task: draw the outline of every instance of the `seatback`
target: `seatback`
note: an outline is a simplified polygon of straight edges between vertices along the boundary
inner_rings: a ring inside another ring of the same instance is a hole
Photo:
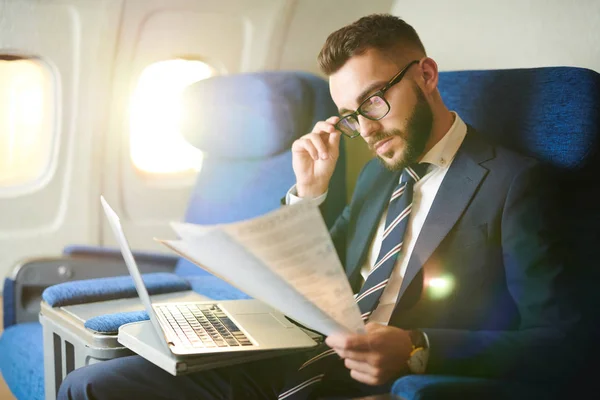
[[[573,279],[572,298],[578,302],[583,317],[579,330],[589,332],[590,342],[600,332],[599,313],[597,306],[600,302],[598,286],[600,282],[599,254],[600,236],[600,208],[597,197],[600,192],[600,154],[598,150],[600,138],[600,74],[586,69],[570,67],[547,67],[543,68],[445,72],[440,74],[439,89],[448,108],[457,111],[463,119],[492,141],[533,157],[553,167],[553,180],[556,186],[560,210],[558,228],[566,252],[567,279]]]
[[[337,114],[337,110],[330,97],[327,82],[316,76],[301,72],[278,71],[222,76],[200,81],[187,89],[184,95],[185,114],[182,120],[182,134],[193,145],[204,152],[204,161],[191,196],[185,218],[186,222],[204,224],[233,222],[258,216],[280,207],[280,200],[295,182],[292,166],[291,146],[294,140],[311,131],[316,122]],[[327,225],[331,226],[346,204],[345,167],[345,154],[343,142],[340,146],[340,156],[329,189],[327,199],[322,208]],[[200,269],[183,259],[178,262],[175,272],[180,275],[191,275],[201,273]]]

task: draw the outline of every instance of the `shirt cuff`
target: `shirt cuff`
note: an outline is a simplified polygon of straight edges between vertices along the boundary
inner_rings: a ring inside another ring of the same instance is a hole
[[[293,185],[288,191],[286,195],[286,205],[292,205],[297,203],[301,201],[309,201],[314,202],[319,207],[325,200],[327,196],[327,191],[323,194],[315,198],[304,198],[298,197],[296,185]]]

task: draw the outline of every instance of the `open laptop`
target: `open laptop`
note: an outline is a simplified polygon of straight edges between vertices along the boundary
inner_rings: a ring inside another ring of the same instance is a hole
[[[255,351],[311,348],[318,344],[308,334],[287,319],[284,315],[258,300],[241,300],[186,302],[153,303],[148,293],[117,215],[101,195],[101,202],[110,225],[118,242],[126,264],[140,298],[150,318],[152,327],[162,343],[175,355],[197,355],[223,353],[257,352]]]

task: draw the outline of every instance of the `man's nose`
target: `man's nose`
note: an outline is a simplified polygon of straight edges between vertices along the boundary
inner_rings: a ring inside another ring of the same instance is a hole
[[[360,134],[365,140],[369,137],[374,133],[382,129],[379,121],[371,120],[366,118],[359,114],[358,118],[360,129]]]

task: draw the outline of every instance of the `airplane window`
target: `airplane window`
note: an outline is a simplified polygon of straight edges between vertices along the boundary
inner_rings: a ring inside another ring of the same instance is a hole
[[[0,55],[0,190],[4,189],[33,184],[41,181],[49,169],[56,131],[54,125],[54,105],[53,80],[50,70],[43,64],[37,60],[17,57]]]
[[[181,106],[180,97],[184,88],[188,85],[211,76],[215,74],[215,70],[204,62],[193,60],[176,59],[157,62],[148,66],[143,70],[132,98],[130,120],[130,151],[132,162],[137,169],[143,172],[155,174],[169,174],[200,170],[203,157],[201,151],[192,146],[185,140],[177,129],[181,115]]]

